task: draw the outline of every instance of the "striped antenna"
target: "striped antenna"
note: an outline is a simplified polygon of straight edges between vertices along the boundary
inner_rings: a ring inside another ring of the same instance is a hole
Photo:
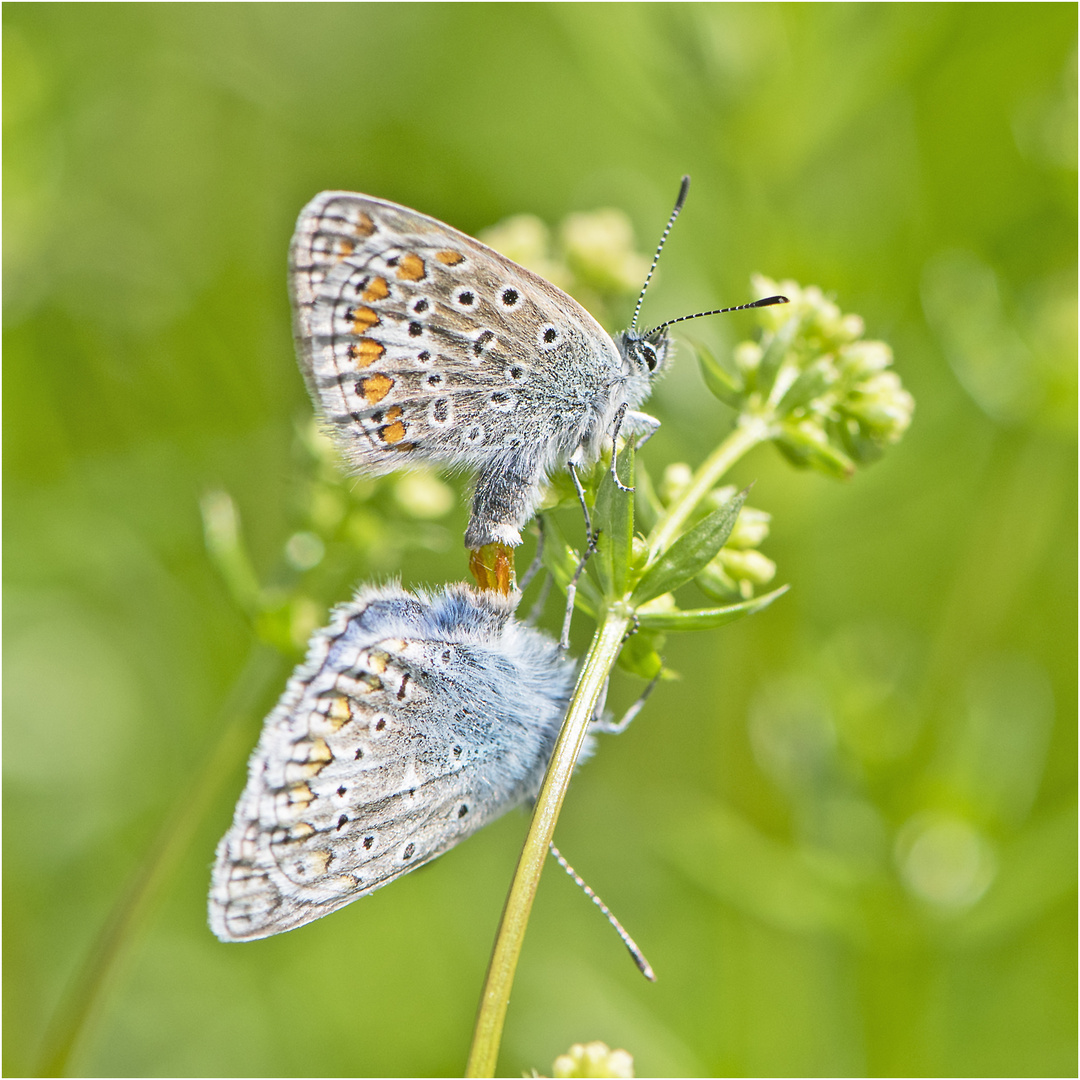
[[[630,325],[632,331],[635,327],[644,297],[659,258],[669,234],[682,208],[688,194],[691,178],[685,174],[682,179],[679,193],[674,207],[660,240],[637,302]]]
[[[627,948],[636,966],[649,981],[656,982],[655,972],[636,943],[606,905],[565,859],[554,843],[549,843],[550,852],[559,864],[600,910],[605,916]]]
[[[789,299],[781,295],[776,295],[748,303],[731,307],[727,307],[679,317],[662,323],[641,335],[644,339],[651,340],[654,336],[670,326],[680,322],[712,315],[738,311],[753,308],[757,308],[789,303]]]

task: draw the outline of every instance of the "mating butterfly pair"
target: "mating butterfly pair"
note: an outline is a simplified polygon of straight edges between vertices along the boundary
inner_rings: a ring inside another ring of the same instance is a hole
[[[224,941],[252,940],[295,928],[369,893],[446,850],[487,822],[537,794],[574,681],[573,666],[549,637],[516,621],[511,599],[457,585],[429,594],[363,586],[311,639],[307,656],[264,726],[231,827],[218,847],[209,900],[210,928]],[[290,252],[290,281],[299,361],[312,397],[353,468],[375,475],[426,462],[477,472],[466,546],[474,551],[491,543],[516,546],[553,470],[595,463],[605,437],[651,434],[659,422],[638,411],[668,355],[667,323],[642,334],[635,329],[644,287],[630,328],[613,340],[583,308],[558,288],[473,239],[432,218],[386,201],[344,192],[324,192],[301,212]],[[685,178],[661,248],[689,188]]]

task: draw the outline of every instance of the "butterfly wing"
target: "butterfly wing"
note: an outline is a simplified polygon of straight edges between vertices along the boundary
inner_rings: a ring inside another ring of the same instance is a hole
[[[231,827],[219,845],[209,901],[210,926],[222,941],[252,940],[294,928],[329,913],[439,855],[512,806],[536,793],[568,695],[570,672],[547,637],[513,622],[505,601],[457,587],[429,600],[393,588],[362,590],[355,601],[336,610],[331,626],[315,634],[308,655],[265,725]]]
[[[612,339],[578,303],[545,280],[448,225],[396,204],[352,193],[323,192],[300,215],[290,252],[290,286],[299,359],[309,390],[354,468],[372,475],[426,462],[481,471],[470,547],[496,539],[517,544],[517,530],[535,508],[540,482],[584,441],[591,444],[609,425],[614,394],[627,375]]]

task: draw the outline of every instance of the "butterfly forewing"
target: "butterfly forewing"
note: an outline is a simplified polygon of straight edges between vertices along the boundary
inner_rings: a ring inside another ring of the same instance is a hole
[[[340,191],[319,195],[301,214],[292,245],[290,274],[300,361],[310,388],[326,418],[342,437],[353,465],[367,472],[385,472],[422,459],[473,467],[526,441],[539,445],[588,423],[620,363],[615,344],[584,309],[554,286],[473,239],[432,218],[388,202]]]
[[[210,925],[222,940],[254,939],[283,931],[325,915],[436,856],[512,806],[536,793],[568,696],[571,673],[548,637],[514,622],[507,600],[457,587],[428,598],[391,588],[362,589],[353,603],[339,607],[330,626],[314,635],[308,655],[268,719],[250,763],[248,783],[236,807],[233,825],[219,846],[210,895]]]

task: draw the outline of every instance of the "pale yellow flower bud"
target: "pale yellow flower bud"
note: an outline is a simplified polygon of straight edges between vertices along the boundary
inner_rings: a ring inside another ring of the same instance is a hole
[[[553,1068],[554,1078],[630,1078],[634,1077],[633,1058],[626,1050],[620,1049],[613,1050],[600,1040],[584,1044],[574,1044],[567,1053],[559,1056],[555,1061]]]
[[[724,547],[741,550],[757,548],[767,537],[770,530],[771,516],[768,512],[744,505]]]
[[[679,498],[691,484],[693,473],[688,464],[679,462],[668,465],[665,470],[658,491],[659,496],[665,505],[669,505]]]
[[[734,359],[739,370],[744,373],[749,373],[755,371],[760,363],[762,355],[761,346],[755,342],[743,341],[736,346],[734,352]],[[767,312],[773,309],[760,309]]]
[[[729,576],[737,581],[747,581],[756,586],[763,586],[772,581],[776,573],[776,564],[757,550],[737,550],[723,548],[717,558]]]

